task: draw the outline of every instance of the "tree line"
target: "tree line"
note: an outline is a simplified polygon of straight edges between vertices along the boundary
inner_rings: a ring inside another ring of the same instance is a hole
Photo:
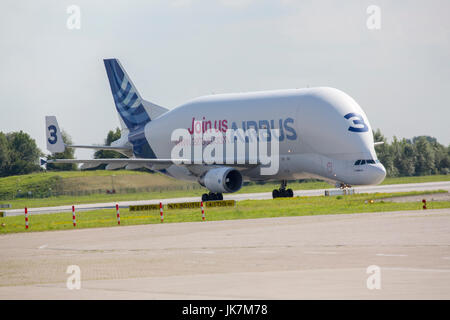
[[[374,141],[379,142],[383,141],[384,143],[375,147],[378,158],[385,167],[387,172],[387,176],[391,177],[406,176],[415,176],[439,174],[450,174],[450,145],[447,147],[437,142],[436,138],[428,136],[418,136],[411,139],[399,139],[394,136],[392,143],[387,143],[387,139],[383,136],[378,128],[374,133]]]
[[[379,129],[374,132],[374,142],[385,142],[375,147],[378,158],[385,167],[389,177],[406,176],[415,176],[439,174],[450,174],[450,146],[445,146],[439,143],[434,137],[426,136],[418,136],[411,139],[400,139],[395,136],[390,144]],[[35,140],[23,131],[6,133],[0,132],[0,177],[26,174],[42,170],[39,164],[39,158],[45,154],[37,147]],[[94,153],[94,158],[123,158],[124,156],[116,151],[106,150],[100,150]],[[48,159],[74,159],[74,149],[66,148],[65,152],[47,156]],[[79,170],[75,164],[47,164],[47,170]],[[105,140],[105,145],[109,145],[114,141],[120,138],[121,133],[120,128],[109,131]],[[63,140],[67,144],[72,144],[71,138],[66,132],[62,131]],[[104,169],[104,165],[96,169]]]

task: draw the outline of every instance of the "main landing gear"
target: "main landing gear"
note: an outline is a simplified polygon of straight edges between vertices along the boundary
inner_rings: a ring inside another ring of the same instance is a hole
[[[287,181],[286,180],[282,180],[281,185],[279,189],[274,189],[272,193],[273,199],[281,197],[286,197],[290,198],[293,197],[293,190],[291,189],[286,189],[287,183]]]
[[[208,201],[223,200],[223,196],[222,193],[215,193],[209,192],[208,194],[206,193],[202,195],[202,201],[204,202]]]

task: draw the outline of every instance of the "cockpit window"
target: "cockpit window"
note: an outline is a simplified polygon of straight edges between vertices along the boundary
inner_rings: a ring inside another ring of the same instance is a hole
[[[354,163],[355,167],[357,165],[374,164],[380,163],[381,162],[377,159],[378,160],[370,159],[364,159],[362,160],[358,160]]]

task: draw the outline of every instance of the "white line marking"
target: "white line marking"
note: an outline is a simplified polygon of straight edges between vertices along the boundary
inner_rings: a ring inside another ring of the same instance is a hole
[[[320,254],[333,255],[338,253],[336,252],[319,252],[313,251],[309,251],[307,252],[303,252],[306,254]]]
[[[191,253],[206,254],[215,254],[215,252],[213,251],[194,251]]]
[[[403,254],[386,254],[380,253],[375,255],[379,256],[394,257],[404,257],[408,255]]]
[[[47,244],[43,244],[45,245],[41,245],[41,246],[37,248],[39,249],[43,249],[47,247],[49,245]]]
[[[434,272],[449,273],[450,271],[450,269],[429,269],[411,268],[392,267],[383,267],[382,270],[388,270],[401,271],[405,271],[424,272]]]

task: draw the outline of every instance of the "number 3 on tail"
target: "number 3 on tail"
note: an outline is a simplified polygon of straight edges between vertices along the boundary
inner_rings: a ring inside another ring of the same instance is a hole
[[[56,126],[52,125],[51,124],[48,128],[50,136],[50,138],[48,138],[49,143],[51,144],[55,144],[57,141],[57,130]]]

